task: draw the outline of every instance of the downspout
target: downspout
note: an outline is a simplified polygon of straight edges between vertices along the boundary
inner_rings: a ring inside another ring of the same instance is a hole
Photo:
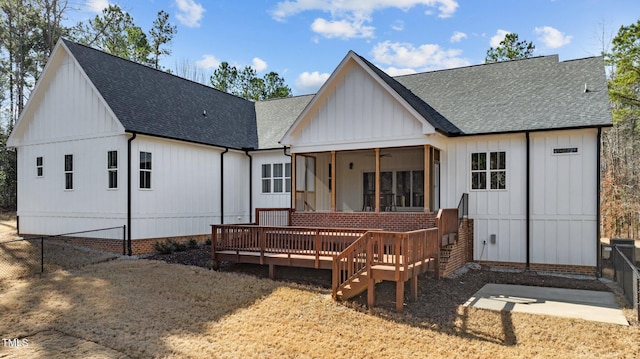
[[[245,148],[245,153],[249,158],[249,223],[253,223],[253,208],[252,204],[253,182],[252,183],[253,175],[252,156],[248,152],[252,149],[247,148],[246,150]]]
[[[221,184],[220,189],[220,209],[221,217],[220,224],[224,224],[224,154],[225,154],[229,151],[229,147],[225,147],[225,151],[221,152],[220,159],[220,176],[221,176],[220,180]]]
[[[530,131],[525,132],[526,138],[526,263],[525,270],[529,271],[530,267],[530,226],[531,222],[530,209],[530,175],[531,171],[530,154]]]
[[[597,227],[596,234],[596,258],[597,262],[596,275],[601,278],[602,274],[602,268],[601,247],[600,243],[601,231],[601,146],[602,128],[598,126],[597,137],[597,161],[596,165],[597,169],[597,180],[596,189],[597,193],[596,197],[597,213],[596,223]]]
[[[133,140],[137,137],[137,133],[133,132],[132,137],[128,139],[127,150],[128,171],[127,186],[127,245],[128,255],[131,256],[132,252],[131,234],[132,232],[131,228],[132,206],[132,163],[131,144]]]

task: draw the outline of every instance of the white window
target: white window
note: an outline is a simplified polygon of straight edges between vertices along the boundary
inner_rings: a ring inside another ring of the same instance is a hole
[[[43,157],[36,157],[36,176],[39,177],[43,177]]]
[[[261,178],[262,180],[262,193],[291,193],[291,163],[276,163],[274,164],[262,164]]]
[[[149,152],[140,152],[140,187],[138,188],[145,189],[151,189],[151,181],[152,159],[152,154]]]
[[[488,189],[495,190],[501,190],[506,189],[506,152],[491,152],[483,153],[472,153],[471,158],[471,190],[484,190]],[[489,157],[489,161],[487,161],[487,157]]]
[[[72,190],[73,188],[73,156],[72,154],[68,154],[64,156],[64,162],[65,184],[65,190]]]
[[[107,156],[107,160],[108,182],[108,189],[118,189],[118,175],[117,177],[118,169],[118,151],[108,151]]]

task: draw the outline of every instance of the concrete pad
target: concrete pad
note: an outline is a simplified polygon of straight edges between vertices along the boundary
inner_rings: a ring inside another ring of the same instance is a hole
[[[623,325],[629,325],[620,308],[613,293],[609,292],[527,286],[494,284],[486,284],[463,305],[479,308],[500,311],[508,311],[556,316]]]

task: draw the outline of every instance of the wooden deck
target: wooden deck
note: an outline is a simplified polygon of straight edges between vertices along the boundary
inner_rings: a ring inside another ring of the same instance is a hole
[[[401,233],[362,229],[328,228],[314,228],[282,226],[236,225],[212,225],[212,257],[214,268],[219,266],[220,261],[268,265],[270,278],[275,276],[275,266],[289,266],[322,269],[332,269],[332,280],[333,298],[345,300],[368,290],[368,304],[372,307],[375,303],[375,283],[385,280],[397,282],[396,309],[402,311],[404,300],[404,282],[411,279],[411,288],[412,298],[417,299],[417,276],[431,270],[437,278],[440,236],[437,228]]]

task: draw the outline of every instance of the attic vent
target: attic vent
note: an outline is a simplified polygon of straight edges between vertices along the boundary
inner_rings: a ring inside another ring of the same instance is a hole
[[[576,147],[573,147],[569,148],[554,148],[553,150],[553,154],[577,154],[578,152],[578,148]]]

